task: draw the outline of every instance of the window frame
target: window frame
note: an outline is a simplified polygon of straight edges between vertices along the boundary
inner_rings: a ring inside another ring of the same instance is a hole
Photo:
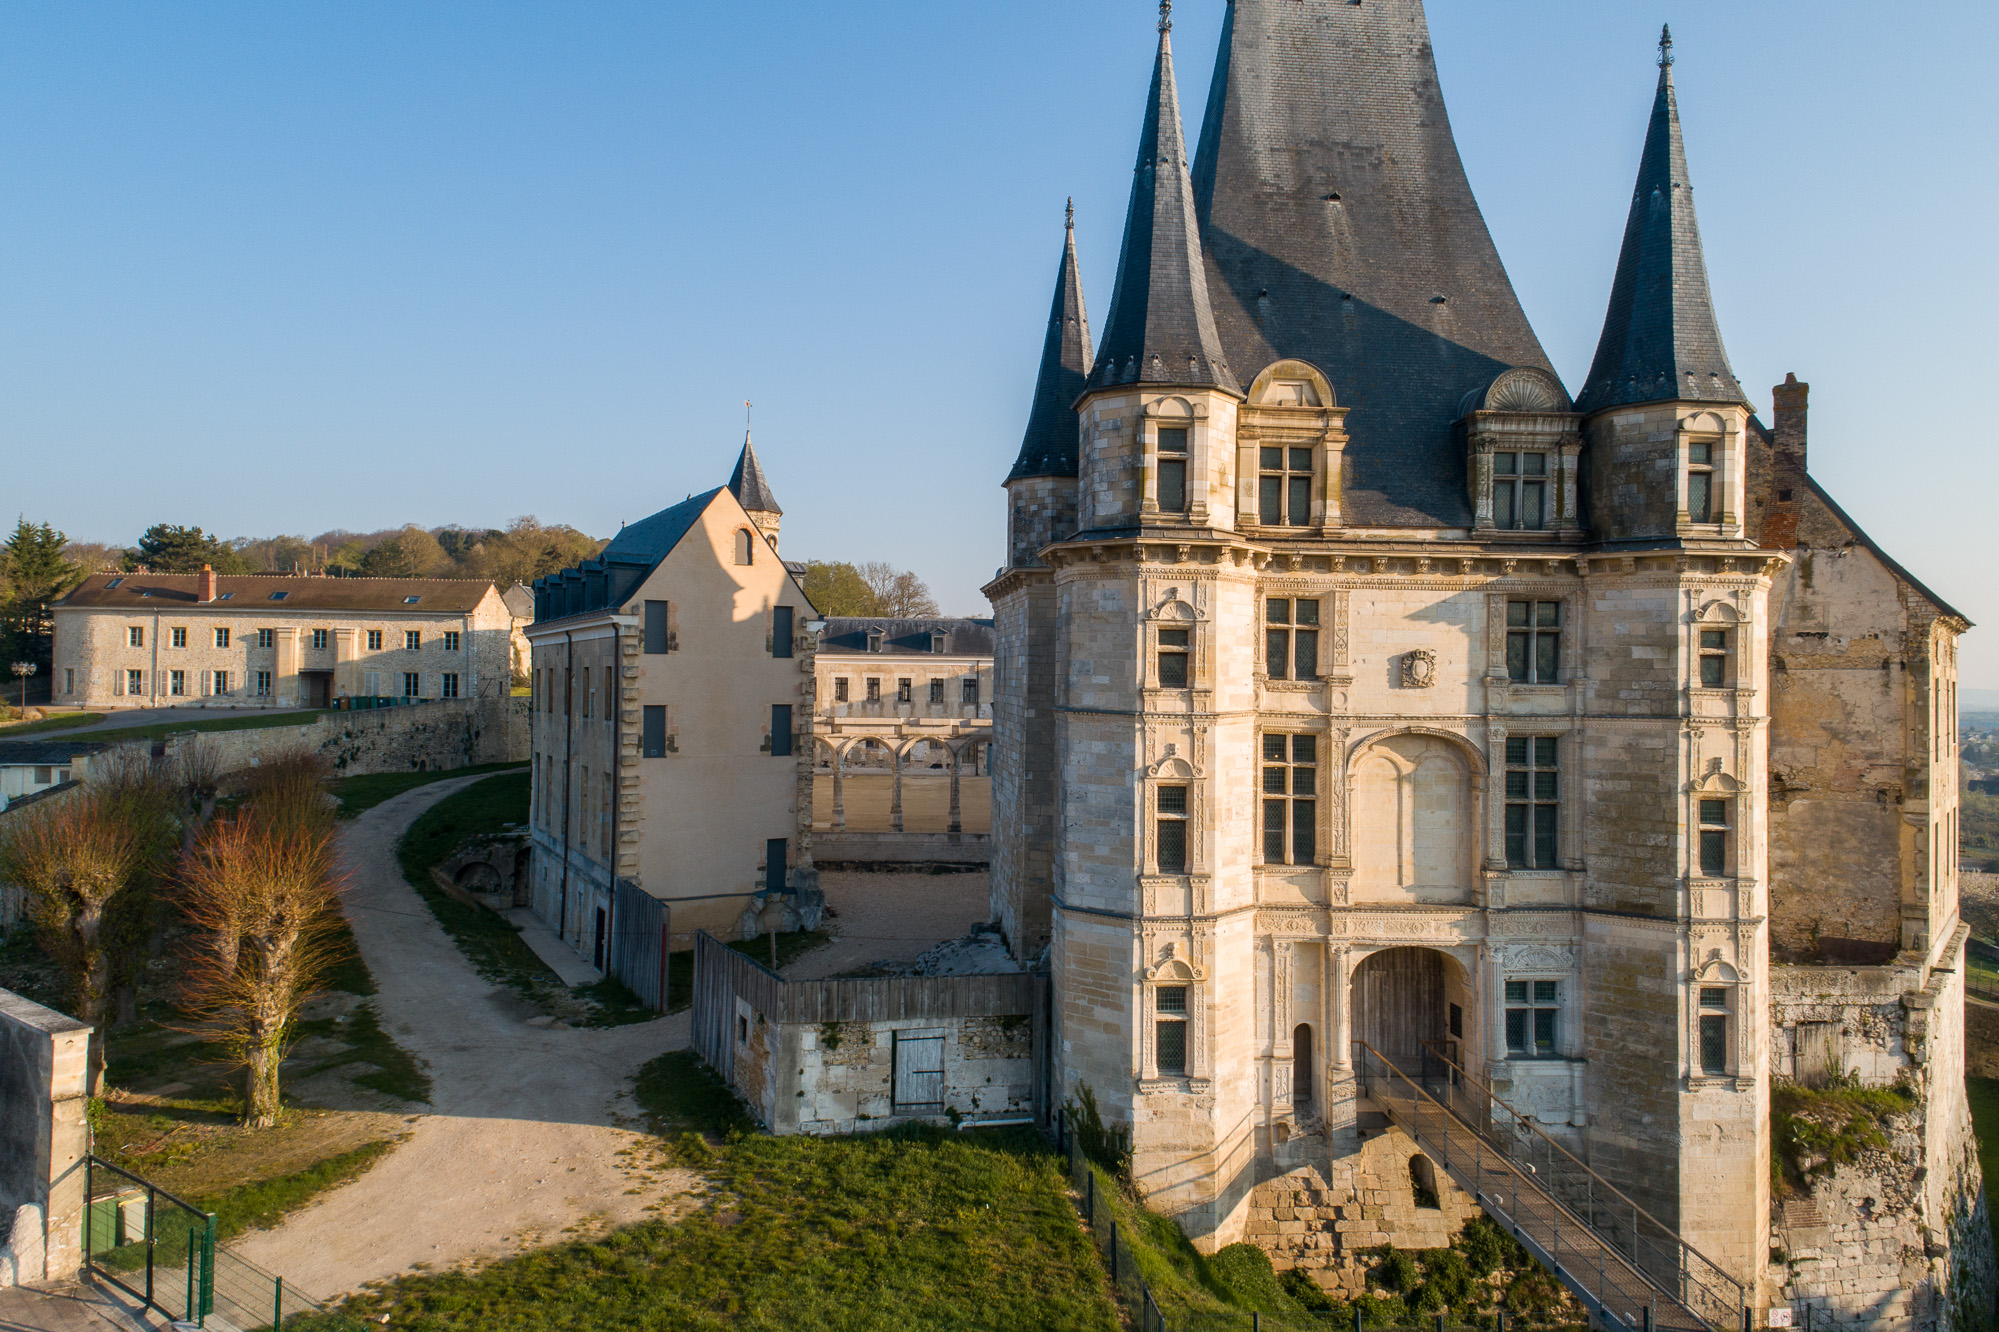
[[[421,698],[421,672],[403,672],[403,689],[402,698]]]
[[[850,686],[849,677],[843,676],[838,676],[833,679],[834,692],[833,701],[837,703],[850,703]]]
[[[1532,974],[1521,976],[1509,975],[1502,980],[1501,1004],[1507,1057],[1514,1060],[1563,1059],[1562,1049],[1564,996],[1561,990],[1566,978]],[[1541,1036],[1545,1020],[1547,1043],[1543,1050]],[[1523,1015],[1519,1021],[1517,1042],[1515,1013]],[[1520,987],[1519,999],[1515,998],[1515,986]]]
[[[209,673],[213,696],[225,696],[229,694],[230,673],[226,670],[214,670]]]
[[[969,706],[976,707],[982,705],[982,690],[980,677],[975,674],[961,677],[961,689],[960,706]]]
[[[1707,879],[1726,879],[1734,876],[1735,822],[1734,799],[1730,796],[1696,792],[1694,802],[1694,868],[1696,877]]]
[[[1191,494],[1192,427],[1188,425],[1159,425],[1153,430],[1154,474],[1154,505],[1159,513],[1186,514],[1192,511]],[[1169,477],[1177,478],[1170,484]]]
[[[1712,525],[1720,522],[1716,491],[1721,471],[1721,446],[1718,441],[1705,439],[1687,441],[1683,468],[1686,521],[1698,525]],[[1695,487],[1696,477],[1704,482],[1706,504],[1701,508],[1695,508]]]
[[[323,651],[328,648],[330,639],[328,630],[323,628],[316,628],[311,631],[310,645],[314,651]]]
[[[1726,689],[1732,687],[1734,675],[1731,636],[1728,627],[1714,627],[1698,622],[1695,629],[1696,670],[1695,679],[1698,687],[1710,689]],[[1711,647],[1709,637],[1719,639],[1719,644]],[[1711,662],[1714,666],[1714,680],[1709,679]]]
[[[1193,1065],[1192,1014],[1194,1000],[1193,985],[1186,983],[1152,985],[1153,1050],[1153,1072],[1160,1078],[1185,1078],[1190,1076]],[[1179,1060],[1170,1066],[1166,1058],[1166,1042],[1161,1039],[1169,1032],[1173,1033],[1179,1045]]]
[[[260,697],[269,697],[272,693],[272,682],[273,672],[266,670],[258,670],[253,674],[252,687],[253,696]]]
[[[1562,656],[1564,600],[1508,597],[1505,602],[1505,668],[1508,681],[1513,685],[1550,686],[1565,683]],[[1544,655],[1550,662],[1544,679],[1542,668]],[[1543,620],[1543,611],[1552,611],[1552,620]]]
[[[144,648],[145,631],[143,626],[128,626],[127,633],[127,648]]]
[[[945,680],[941,677],[935,677],[928,681],[927,704],[933,706],[946,706],[945,687]]]
[[[1697,978],[1694,987],[1694,1038],[1691,1062],[1698,1077],[1727,1078],[1735,1075],[1736,1061],[1734,1057],[1734,999],[1737,986],[1730,984],[1710,984]],[[1710,1033],[1719,1049],[1719,1059],[1712,1061],[1708,1058]]]
[[[1310,867],[1318,864],[1322,845],[1318,823],[1325,794],[1320,791],[1320,773],[1325,764],[1323,736],[1311,731],[1265,730],[1259,733],[1257,751],[1258,831],[1257,864],[1272,867]],[[1308,791],[1299,791],[1299,773],[1309,773]],[[1272,789],[1273,773],[1281,773],[1282,790]],[[1301,857],[1299,843],[1302,831],[1310,843]],[[1273,741],[1283,754],[1273,755]],[[1301,748],[1310,757],[1300,759]]]
[[[1501,760],[1503,788],[1503,851],[1508,871],[1549,872],[1561,870],[1561,737],[1554,735],[1509,735],[1504,739]],[[1543,795],[1543,775],[1547,776],[1547,793]],[[1516,834],[1516,810],[1520,827]],[[1519,853],[1515,851],[1516,837],[1519,841]]]
[[[1315,445],[1260,445],[1257,452],[1257,524],[1262,527],[1302,529],[1316,526],[1313,515],[1319,450]]]
[[[450,652],[456,652],[460,650],[461,637],[459,631],[443,631],[443,650]]]
[[[405,629],[404,634],[404,640],[403,651],[419,651],[422,647],[422,631],[418,629]]]
[[[793,704],[775,704],[770,706],[770,756],[775,757],[796,757],[793,727]]]
[[[127,696],[144,696],[144,673],[142,669],[128,668],[125,672],[125,692]]]
[[[384,631],[380,629],[370,629],[365,631],[366,637],[366,651],[383,651]]]
[[[186,627],[172,627],[170,631],[170,646],[179,649],[185,649],[188,644],[188,632]]]
[[[913,677],[897,677],[896,696],[895,702],[899,705],[913,704]]]
[[[1153,872],[1162,875],[1186,875],[1193,865],[1192,783],[1177,780],[1152,786],[1153,822],[1152,856]],[[1177,863],[1168,858],[1168,840],[1177,842]],[[1173,837],[1169,839],[1166,832],[1173,829]]]
[[[441,677],[441,688],[440,697],[448,699],[460,697],[460,677],[458,672],[444,672]]]
[[[1193,673],[1192,668],[1194,627],[1191,622],[1183,625],[1159,625],[1155,630],[1155,685],[1162,689],[1188,689],[1193,687]],[[1168,636],[1174,636],[1179,641],[1172,641]]]
[[[1494,529],[1502,531],[1549,531],[1556,472],[1550,469],[1550,452],[1546,450],[1524,449],[1494,450],[1492,457],[1491,499]],[[1526,499],[1528,486],[1538,486],[1540,493],[1540,516],[1538,522],[1530,524],[1525,521]],[[1539,458],[1542,471],[1535,473],[1527,471],[1528,458]],[[1501,495],[1505,495],[1509,521],[1501,520]],[[1502,470],[1502,459],[1506,459],[1509,470]]]
[[[214,648],[225,650],[231,648],[231,628],[218,626],[213,629]]]
[[[1266,680],[1316,684],[1322,679],[1321,652],[1323,641],[1323,597],[1281,597],[1265,595],[1263,669]]]

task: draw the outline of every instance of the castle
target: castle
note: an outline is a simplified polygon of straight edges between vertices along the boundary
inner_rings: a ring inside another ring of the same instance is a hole
[[[1364,1243],[1406,1242],[1422,1220],[1376,1205],[1428,1168],[1370,1105],[1364,1067],[1441,1067],[1513,1107],[1728,1274],[1745,1314],[1798,1300],[1838,1318],[1951,1327],[1989,1296],[1990,1245],[1962,1078],[1962,942],[1956,902],[1955,650],[1967,622],[1869,540],[1807,472],[1807,385],[1786,381],[1764,425],[1731,370],[1708,290],[1667,42],[1599,351],[1573,400],[1529,326],[1471,194],[1442,101],[1420,0],[1233,0],[1192,161],[1182,128],[1165,5],[1109,319],[1093,348],[1069,225],[1025,441],[1009,478],[1006,564],[987,589],[996,614],[993,911],[1018,957],[1047,953],[1055,990],[1052,1083],[1129,1132],[1136,1183],[1206,1250],[1249,1238],[1284,1265],[1336,1272]],[[1772,1198],[1772,1087],[1850,1080],[1909,1086],[1917,1099],[1893,1217],[1829,1187],[1807,1208]]]

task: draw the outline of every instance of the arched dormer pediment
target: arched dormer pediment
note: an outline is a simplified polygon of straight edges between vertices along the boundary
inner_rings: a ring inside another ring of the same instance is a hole
[[[1146,403],[1143,413],[1146,417],[1167,422],[1186,423],[1206,416],[1205,406],[1199,408],[1187,398],[1176,396],[1165,396]]]
[[[1740,974],[1734,967],[1719,957],[1719,950],[1713,950],[1707,961],[1695,970],[1694,979],[1697,983],[1734,985],[1740,983]]]
[[[1701,623],[1734,625],[1742,622],[1742,615],[1729,601],[1715,600],[1698,609],[1694,617],[1696,621]]]
[[[1168,595],[1147,612],[1147,619],[1154,621],[1181,623],[1193,623],[1201,618],[1195,607],[1179,597],[1177,588],[1168,590]]]
[[[1287,359],[1274,363],[1259,374],[1250,387],[1248,398],[1251,406],[1321,408],[1335,407],[1337,403],[1330,381],[1315,367],[1304,361]]]
[[[1183,959],[1176,956],[1164,960],[1157,965],[1149,968],[1144,973],[1147,981],[1165,984],[1182,984],[1203,981],[1206,977],[1205,969],[1195,966]]]
[[[1184,757],[1170,754],[1145,769],[1149,778],[1156,781],[1198,781],[1202,775],[1199,769]]]
[[[1694,793],[1714,797],[1731,797],[1739,794],[1742,789],[1741,784],[1733,777],[1719,768],[1720,760],[1711,760],[1713,766],[1699,780],[1689,783],[1688,790]]]
[[[1717,411],[1703,410],[1691,414],[1681,419],[1678,426],[1681,432],[1694,435],[1721,435],[1728,432],[1728,424]]]
[[[1560,381],[1548,372],[1532,367],[1514,367],[1503,372],[1485,389],[1467,394],[1460,406],[1461,417],[1478,411],[1544,414],[1573,412],[1572,403]]]

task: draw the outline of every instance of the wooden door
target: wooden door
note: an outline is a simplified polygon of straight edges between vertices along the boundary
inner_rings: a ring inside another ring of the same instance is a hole
[[[944,1099],[943,1031],[939,1030],[896,1031],[894,1045],[893,1098],[896,1108],[942,1107]]]

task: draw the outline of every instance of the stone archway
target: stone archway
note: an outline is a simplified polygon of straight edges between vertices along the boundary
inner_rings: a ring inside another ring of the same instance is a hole
[[[1364,1041],[1386,1058],[1412,1073],[1420,1066],[1426,1043],[1437,1042],[1449,1053],[1457,1032],[1468,1032],[1474,1006],[1471,979],[1457,961],[1439,950],[1413,946],[1386,948],[1367,955],[1354,970],[1351,982],[1352,1037],[1357,1046]]]

